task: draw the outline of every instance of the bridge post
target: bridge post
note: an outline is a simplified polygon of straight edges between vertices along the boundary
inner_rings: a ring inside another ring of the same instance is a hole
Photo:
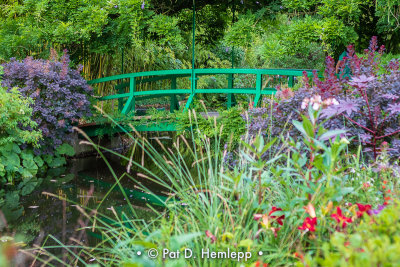
[[[228,109],[232,107],[233,105],[237,105],[236,104],[235,96],[231,93],[229,93],[228,96],[227,107]],[[234,74],[228,74],[228,79],[227,77],[228,83],[228,89],[233,89],[234,85]]]
[[[119,90],[117,90],[118,94],[123,94],[124,92],[124,87],[122,87],[122,81],[121,79],[121,83],[115,87]],[[122,111],[123,107],[123,100],[124,99],[120,98],[118,100],[118,111]]]
[[[179,110],[179,104],[177,98],[175,94],[172,94],[170,98],[170,111],[171,113],[175,111],[175,110]],[[174,78],[171,78],[171,89],[173,90],[177,89],[177,81],[176,77],[172,77]]]
[[[192,73],[191,78],[189,78],[191,82],[191,93],[187,101],[185,106],[185,110],[189,109],[190,106],[193,101],[194,98],[196,93],[197,83],[198,78],[196,78],[196,73],[193,69]]]
[[[259,101],[261,96],[262,84],[262,74],[258,73],[256,77],[256,94],[254,102],[254,107],[257,107],[257,105]]]
[[[288,85],[289,88],[292,88],[294,85],[294,76],[289,76]]]
[[[135,97],[134,92],[135,94],[136,84],[135,77],[130,77],[130,95],[122,111],[122,114],[126,115],[127,114],[133,110],[134,112],[135,110]]]

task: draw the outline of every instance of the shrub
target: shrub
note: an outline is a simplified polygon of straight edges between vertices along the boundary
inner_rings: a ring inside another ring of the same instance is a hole
[[[68,133],[72,131],[73,124],[78,122],[81,117],[90,115],[89,103],[88,96],[92,95],[92,91],[80,74],[81,69],[75,70],[68,67],[69,63],[69,58],[65,51],[60,61],[53,55],[51,60],[35,59],[28,57],[21,61],[13,59],[8,63],[4,64],[4,76],[3,85],[9,88],[18,87],[23,96],[32,98],[33,102],[32,106],[33,110],[32,118],[39,126],[44,138],[41,142],[41,153],[52,153],[57,147],[61,145],[66,138]]]
[[[323,79],[319,78],[315,71],[312,81],[305,75],[303,79],[304,87],[295,92],[293,97],[282,100],[278,103],[270,103],[270,107],[273,106],[273,112],[268,117],[270,109],[259,109],[249,112],[253,115],[248,125],[249,132],[253,134],[259,131],[264,132],[270,131],[274,136],[280,133],[287,127],[288,118],[301,120],[302,105],[306,104],[304,100],[308,101],[314,96],[321,96],[320,104],[329,99],[335,98],[339,103],[323,110],[324,119],[329,118],[324,125],[330,129],[346,129],[349,136],[358,136],[353,140],[366,146],[365,152],[372,152],[375,159],[380,151],[381,142],[387,141],[392,144],[391,155],[400,155],[400,146],[398,141],[393,139],[400,133],[399,124],[400,105],[399,101],[400,95],[400,78],[399,65],[397,61],[392,61],[382,68],[380,61],[384,49],[383,45],[378,51],[377,40],[375,36],[370,43],[369,49],[365,50],[362,57],[355,54],[353,45],[348,46],[348,55],[339,65],[340,74],[336,74],[336,65],[334,59],[328,56],[326,60],[326,66]],[[299,131],[290,127],[289,134],[293,137],[297,136]],[[347,67],[350,71],[350,75],[345,75]]]
[[[39,181],[34,178],[40,167],[42,167],[44,162],[40,156],[35,156],[31,147],[37,147],[41,139],[41,132],[37,130],[37,123],[31,120],[32,110],[30,106],[32,100],[28,98],[24,98],[17,89],[14,88],[8,91],[0,86],[0,185],[0,208],[8,222],[17,218],[23,213],[23,208],[19,206],[19,195],[26,195],[32,192]],[[23,144],[25,149],[20,149]]]
[[[20,176],[24,178],[32,177],[36,174],[38,167],[33,157],[33,155],[28,152],[22,151],[19,146],[23,144],[30,144],[36,146],[41,138],[41,132],[36,130],[37,123],[31,120],[32,110],[29,106],[32,102],[32,99],[27,99],[21,96],[17,89],[11,89],[8,93],[4,88],[0,87],[0,145],[0,170],[1,184],[8,182],[12,183],[15,177]],[[26,128],[30,128],[32,130],[26,130]]]

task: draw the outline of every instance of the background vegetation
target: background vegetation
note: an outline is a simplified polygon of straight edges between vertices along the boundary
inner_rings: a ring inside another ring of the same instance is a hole
[[[5,0],[0,6],[0,59],[7,60],[13,57],[22,59],[29,55],[42,58],[47,58],[51,47],[60,53],[67,48],[73,64],[83,64],[84,78],[91,79],[121,73],[122,55],[124,72],[133,72],[146,70],[190,68],[191,51],[192,1],[135,0],[59,1],[40,0],[36,1],[27,1]],[[234,0],[230,1],[197,1],[197,35],[196,64],[197,68],[212,67],[230,67],[226,60],[230,60],[233,52],[236,67],[271,68],[279,67],[292,68],[322,68],[324,55],[330,55],[336,58],[344,51],[347,44],[354,43],[357,52],[366,46],[372,35],[378,36],[388,52],[395,54],[400,52],[400,27],[397,19],[400,11],[396,0],[360,1],[349,0],[335,1],[331,0],[295,1],[290,0],[260,1]]]

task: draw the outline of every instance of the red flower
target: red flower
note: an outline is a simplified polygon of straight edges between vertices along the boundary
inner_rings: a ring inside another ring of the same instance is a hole
[[[363,189],[366,189],[372,186],[367,182],[366,182],[364,183],[363,184]]]
[[[303,262],[304,261],[304,257],[303,254],[296,252],[292,255],[295,257],[299,259]]]
[[[271,229],[273,233],[275,238],[277,237],[277,232],[282,228],[277,228],[271,227]]]
[[[205,231],[206,236],[210,238],[211,239],[211,243],[217,242],[216,241],[216,237],[208,230]]]
[[[342,209],[341,211],[340,207],[337,207],[337,212],[336,214],[332,214],[331,217],[335,219],[340,225],[340,223],[342,224],[342,228],[345,228],[347,225],[347,223],[351,223],[352,221],[353,220],[349,217],[345,217],[342,213]]]
[[[362,216],[365,212],[369,214],[371,209],[371,205],[367,204],[365,205],[358,203],[355,204],[358,206],[359,211],[357,211],[357,217],[362,217]]]
[[[317,220],[316,216],[315,218],[306,217],[304,221],[302,226],[298,227],[299,230],[307,230],[313,232],[315,232],[315,227],[317,224]]]
[[[279,216],[271,216],[271,214],[277,211],[282,211],[282,209],[280,208],[276,208],[278,207],[273,206],[271,211],[270,211],[268,215],[270,218],[275,220],[278,224],[283,225],[283,221],[282,221],[285,217],[285,215],[282,215],[278,217]]]
[[[268,264],[266,263],[260,262],[262,261],[257,261],[254,266],[257,267],[268,267]]]

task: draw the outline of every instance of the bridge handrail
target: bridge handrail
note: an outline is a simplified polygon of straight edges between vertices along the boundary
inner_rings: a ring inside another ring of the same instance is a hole
[[[306,71],[310,77],[312,74],[313,69],[195,69],[193,73],[201,75],[224,74],[252,74],[271,75],[294,76],[302,76],[304,71]],[[171,76],[184,75],[188,77],[192,74],[192,69],[173,69],[171,70],[149,71],[123,74],[105,77],[88,81],[88,84],[94,84],[124,79],[143,77],[154,76]]]
[[[106,77],[88,81],[88,84],[95,84],[113,81],[120,81],[124,79],[129,79],[129,83],[120,84],[118,88],[120,93],[104,97],[98,100],[103,100],[118,99],[119,103],[119,109],[121,109],[123,114],[130,112],[135,106],[135,96],[150,97],[165,95],[171,95],[171,112],[180,106],[177,102],[176,95],[181,94],[190,94],[189,98],[186,104],[186,109],[190,106],[196,93],[214,93],[219,90],[223,93],[228,93],[228,108],[233,104],[234,100],[233,94],[237,94],[240,88],[233,88],[234,74],[252,74],[256,75],[256,87],[246,91],[246,93],[255,95],[254,105],[256,106],[262,95],[269,94],[275,94],[276,88],[266,88],[263,91],[262,79],[263,75],[288,76],[288,86],[292,87],[294,83],[294,76],[302,76],[304,71],[311,77],[313,70],[305,69],[193,69],[193,73],[191,69],[176,69],[172,70],[150,71],[124,74]],[[228,74],[228,89],[216,89],[208,90],[197,89],[197,76],[212,75],[219,75],[224,74]],[[171,89],[155,90],[150,91],[136,92],[136,84],[155,81],[171,79]],[[192,77],[189,79],[194,79],[190,89],[176,89],[176,78],[180,77]],[[124,92],[124,87],[129,87],[129,93]],[[121,98],[128,98],[125,104],[124,105]],[[139,79],[144,77],[151,77],[153,78]]]

